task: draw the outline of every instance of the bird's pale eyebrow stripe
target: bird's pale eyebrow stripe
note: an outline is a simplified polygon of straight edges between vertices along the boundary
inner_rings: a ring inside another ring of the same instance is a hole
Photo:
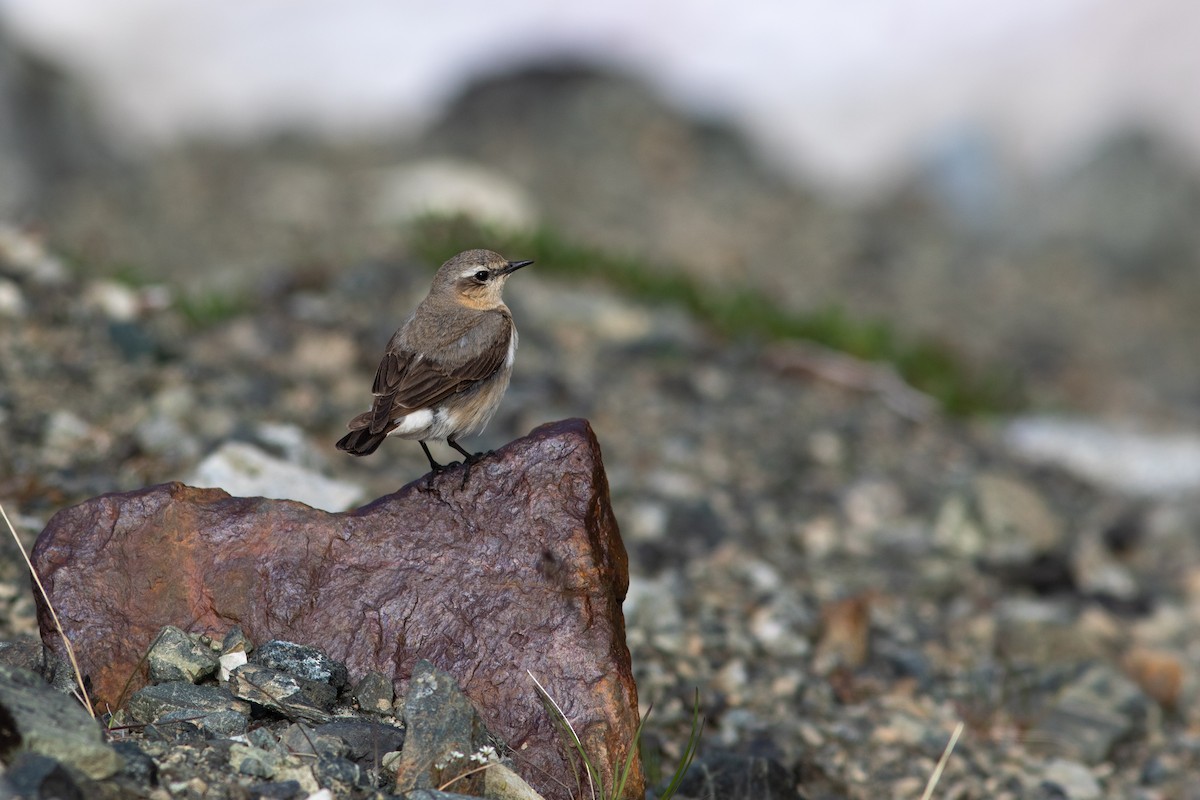
[[[478,272],[483,271],[490,271],[483,267],[474,267],[466,269],[460,276],[463,279],[470,278],[474,277]]]

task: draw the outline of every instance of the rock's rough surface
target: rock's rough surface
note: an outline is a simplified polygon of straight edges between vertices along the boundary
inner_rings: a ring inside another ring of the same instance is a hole
[[[489,727],[518,753],[517,769],[548,798],[560,797],[572,774],[562,742],[526,673],[532,671],[563,708],[598,766],[608,771],[625,759],[637,724],[637,704],[620,606],[628,586],[627,558],[611,509],[598,443],[586,421],[572,420],[541,427],[475,465],[464,488],[459,469],[416,482],[351,513],[331,514],[291,501],[231,497],[224,492],[170,484],[99,497],[57,513],[40,536],[32,558],[99,699],[116,707],[131,674],[131,691],[145,683],[138,662],[163,625],[174,624],[219,637],[236,624],[255,642],[279,638],[315,646],[348,665],[352,681],[375,669],[392,677],[398,693],[405,694],[416,663],[425,658],[455,678]],[[52,649],[60,648],[47,609],[38,607],[43,638]],[[630,798],[643,793],[640,767],[627,785]]]

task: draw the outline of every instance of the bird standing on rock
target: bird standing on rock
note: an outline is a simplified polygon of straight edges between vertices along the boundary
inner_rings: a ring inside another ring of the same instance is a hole
[[[494,414],[509,383],[518,340],[511,314],[502,299],[502,289],[509,275],[533,261],[509,261],[493,251],[478,249],[461,252],[440,266],[428,295],[390,339],[371,388],[375,396],[372,408],[349,421],[350,432],[336,443],[337,448],[360,457],[374,452],[388,435],[418,440],[435,474],[448,468],[434,460],[425,442],[442,439],[464,456],[464,486],[471,466],[484,455],[467,453],[457,442],[457,437],[481,431]]]

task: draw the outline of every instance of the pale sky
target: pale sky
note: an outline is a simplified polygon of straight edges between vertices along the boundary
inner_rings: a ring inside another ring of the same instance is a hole
[[[984,130],[995,136],[1005,154],[1035,169],[1081,149],[1122,121],[1138,119],[1200,158],[1200,5],[1192,0],[843,0],[837,4],[816,0],[659,0],[652,2],[565,3],[560,0],[417,2],[406,0],[246,0],[226,4],[173,0],[0,0],[0,9],[16,32],[70,66],[96,91],[111,122],[132,141],[165,141],[188,131],[251,133],[289,122],[331,131],[418,125],[430,119],[470,76],[565,54],[613,64],[644,77],[681,105],[728,116],[783,166],[834,185],[867,184],[900,171],[914,153],[957,131]]]

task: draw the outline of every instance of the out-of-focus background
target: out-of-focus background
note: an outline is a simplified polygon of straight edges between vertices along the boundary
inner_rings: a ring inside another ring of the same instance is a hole
[[[251,0],[229,5],[168,0],[0,0],[0,497],[29,543],[56,510],[95,495],[178,479],[344,510],[418,479],[428,466],[414,442],[390,442],[366,460],[333,450],[347,420],[364,409],[382,345],[426,291],[436,266],[462,248],[482,246],[536,261],[505,289],[522,338],[511,387],[490,428],[464,445],[495,449],[548,420],[586,416],[599,438],[632,573],[624,614],[643,709],[656,702],[642,745],[652,784],[683,750],[697,687],[708,722],[700,759],[734,783],[688,796],[810,798],[918,797],[956,724],[968,726],[936,797],[1193,798],[1200,767],[1200,538],[1200,5],[1188,0],[847,0],[843,2],[430,2]],[[34,631],[32,599],[14,547],[0,543],[1,638]]]
[[[9,220],[40,223],[53,240],[83,261],[234,283],[258,262],[354,258],[386,246],[395,224],[423,207],[472,210],[501,224],[549,226],[569,238],[698,275],[719,288],[755,287],[804,312],[836,305],[934,337],[994,370],[1012,370],[1041,405],[1154,419],[1196,419],[1200,364],[1193,351],[1200,324],[1200,110],[1193,97],[1200,80],[1200,11],[1184,0],[1068,0],[980,5],[940,1],[831,4],[617,3],[598,6],[525,1],[497,10],[486,4],[255,2],[219,9],[185,2],[5,0],[0,212]]]

